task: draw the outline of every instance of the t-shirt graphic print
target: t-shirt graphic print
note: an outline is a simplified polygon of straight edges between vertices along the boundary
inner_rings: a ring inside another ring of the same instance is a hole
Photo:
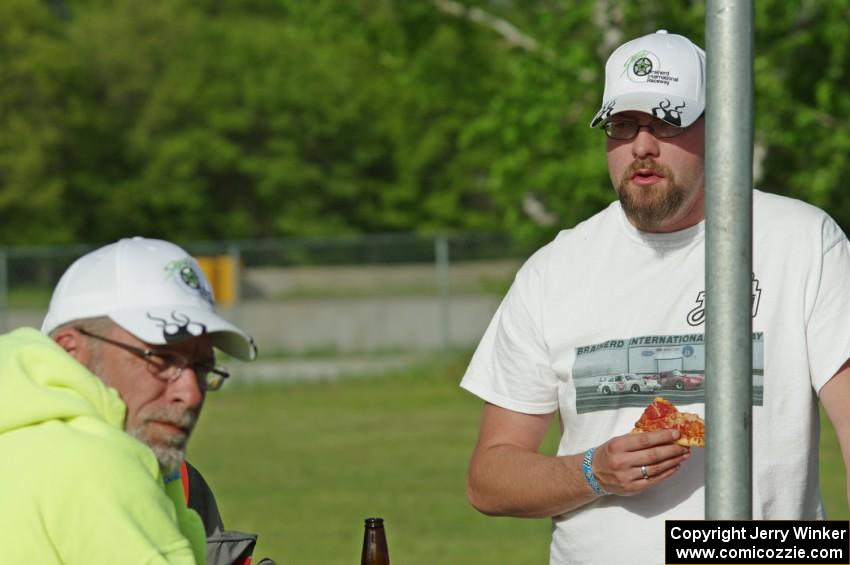
[[[675,404],[705,403],[705,373],[705,339],[702,333],[677,335],[653,335],[609,340],[577,348],[572,372],[576,390],[576,409],[579,414],[625,407],[643,407],[656,396],[662,395]],[[764,334],[756,331],[752,336],[753,352],[753,406],[762,406],[764,385]]]

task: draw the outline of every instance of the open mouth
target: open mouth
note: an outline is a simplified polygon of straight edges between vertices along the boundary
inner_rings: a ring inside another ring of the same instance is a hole
[[[630,180],[636,184],[641,185],[650,185],[664,178],[663,174],[661,172],[654,169],[642,168],[637,170],[631,175]]]

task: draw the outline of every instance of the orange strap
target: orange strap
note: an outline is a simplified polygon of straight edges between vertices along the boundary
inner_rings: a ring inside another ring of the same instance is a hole
[[[189,484],[188,471],[187,466],[185,461],[181,463],[180,469],[181,481],[183,489],[185,502],[188,506],[189,498]]]

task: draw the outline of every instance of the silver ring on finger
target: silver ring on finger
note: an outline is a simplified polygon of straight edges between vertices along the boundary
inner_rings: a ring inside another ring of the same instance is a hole
[[[650,477],[647,471],[647,469],[646,465],[642,465],[640,469],[641,469],[641,473],[644,480],[649,480]]]

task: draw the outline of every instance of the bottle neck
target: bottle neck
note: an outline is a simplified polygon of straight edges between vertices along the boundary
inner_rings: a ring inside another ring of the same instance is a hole
[[[364,533],[363,549],[361,560],[361,565],[390,565],[388,547],[384,528],[382,523],[376,524],[367,522]]]

